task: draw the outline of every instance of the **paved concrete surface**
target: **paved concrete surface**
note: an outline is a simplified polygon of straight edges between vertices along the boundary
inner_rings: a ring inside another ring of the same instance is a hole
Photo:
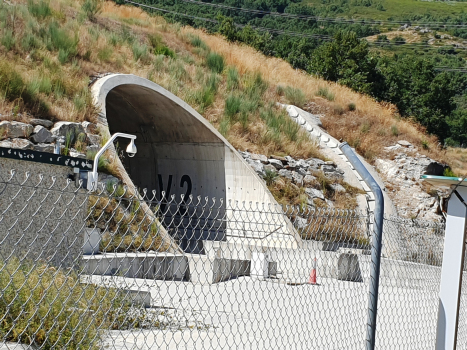
[[[163,329],[154,329],[108,332],[103,346],[107,349],[311,349],[365,349],[366,315],[368,284],[320,278],[317,285],[288,285],[278,280],[259,280],[247,277],[211,285],[199,285],[183,282],[152,281],[112,277],[108,277],[115,284],[137,289],[145,286],[151,293],[153,305],[173,314],[174,326]],[[432,349],[434,344],[438,301],[436,281],[433,286],[405,288],[382,285],[380,291],[377,337],[377,349]]]

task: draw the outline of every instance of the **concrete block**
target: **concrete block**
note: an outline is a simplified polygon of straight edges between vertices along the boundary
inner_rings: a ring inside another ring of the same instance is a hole
[[[101,236],[100,229],[96,228],[85,228],[83,231],[83,237],[84,241],[82,249],[83,249],[83,254],[86,255],[98,254],[99,252],[99,247],[101,240]]]
[[[343,280],[357,282],[363,282],[363,280],[358,258],[357,254],[344,253],[340,255],[338,260],[337,275],[337,280]]]

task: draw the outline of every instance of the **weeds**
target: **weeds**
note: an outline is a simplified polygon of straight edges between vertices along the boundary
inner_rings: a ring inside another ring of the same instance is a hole
[[[90,21],[94,21],[96,18],[97,14],[99,14],[102,10],[102,1],[100,0],[85,0],[81,8],[83,12],[87,17]]]
[[[265,170],[265,174],[263,177],[266,182],[267,186],[270,186],[275,182],[279,175],[278,174],[276,171],[273,171],[269,169],[267,169]]]
[[[206,63],[209,68],[210,68],[212,72],[221,74],[224,69],[224,58],[221,56],[215,53],[209,53],[206,59]]]
[[[224,114],[228,117],[232,118],[233,117],[238,113],[240,112],[241,104],[241,100],[239,96],[234,95],[230,94],[226,99],[225,103]]]
[[[298,107],[303,107],[306,101],[306,98],[302,90],[297,88],[289,87],[289,86],[284,89],[284,92],[285,96],[290,103],[290,104],[294,105]]]
[[[147,61],[148,55],[148,49],[146,45],[144,44],[140,44],[139,42],[135,41],[132,46],[132,51],[135,62],[137,62],[141,60],[143,63]]]
[[[335,95],[326,88],[321,87],[317,90],[319,91],[315,94],[318,96],[325,98],[330,101],[334,101],[335,97]]]
[[[227,89],[229,90],[238,89],[239,87],[240,77],[238,71],[235,67],[229,67],[227,71]]]
[[[347,105],[349,111],[355,111],[356,109],[356,104],[354,103],[349,103],[348,106]]]
[[[392,125],[391,128],[391,133],[392,135],[397,137],[398,135],[399,137],[399,131],[396,125]]]
[[[16,38],[14,36],[12,31],[10,30],[5,29],[3,32],[1,40],[1,44],[5,47],[7,51],[10,51],[14,46],[16,42]]]
[[[43,19],[48,17],[52,15],[52,11],[50,7],[48,2],[42,0],[38,1],[28,0],[28,7],[29,13],[39,19]]]

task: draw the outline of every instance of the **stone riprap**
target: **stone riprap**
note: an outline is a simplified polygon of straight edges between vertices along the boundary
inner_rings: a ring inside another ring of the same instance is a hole
[[[290,156],[281,157],[273,155],[269,157],[263,155],[251,153],[247,151],[239,151],[245,160],[261,177],[265,177],[267,171],[275,172],[278,176],[291,181],[295,185],[299,187],[305,187],[305,193],[307,196],[307,204],[310,208],[315,206],[314,200],[321,200],[323,205],[330,207],[334,206],[332,201],[326,199],[322,190],[314,187],[321,187],[317,182],[317,177],[312,175],[320,172],[334,184],[330,185],[332,191],[344,193],[346,192],[345,188],[339,183],[343,178],[343,171],[337,167],[335,163],[331,161],[324,161],[318,158],[300,159],[295,159]]]
[[[54,153],[57,138],[62,138],[66,140],[67,134],[74,133],[74,140],[77,140],[78,135],[82,134],[81,139],[83,149],[79,151],[73,148],[69,148],[69,155],[73,157],[86,158],[86,151],[97,152],[100,147],[102,137],[96,134],[98,131],[97,125],[86,121],[81,123],[67,122],[58,122],[54,124],[52,121],[43,119],[31,118],[28,123],[4,120],[0,122],[0,147],[10,148],[24,150],[32,150],[42,152]],[[63,142],[60,150],[64,148]]]
[[[375,166],[378,171],[385,181],[386,190],[397,208],[398,214],[404,217],[424,219],[432,221],[439,221],[441,218],[439,205],[438,194],[435,190],[429,193],[422,186],[420,179],[421,175],[442,175],[447,166],[418,153],[418,150],[410,144],[403,140],[394,146],[386,147],[386,151],[394,153],[392,159],[376,159]]]

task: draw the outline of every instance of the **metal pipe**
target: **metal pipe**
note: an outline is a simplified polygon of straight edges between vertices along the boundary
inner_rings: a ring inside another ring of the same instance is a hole
[[[133,141],[137,138],[135,135],[117,132],[111,136],[111,137],[101,149],[97,153],[94,158],[93,168],[93,172],[88,172],[88,190],[93,191],[97,189],[98,179],[98,161],[101,155],[112,145],[114,140],[118,137],[122,137],[127,138]],[[128,148],[127,151],[128,153]],[[136,148],[135,151],[136,153]]]
[[[371,258],[370,285],[369,291],[368,314],[367,324],[366,347],[367,350],[374,350],[375,346],[377,311],[380,268],[382,245],[382,241],[384,214],[384,199],[382,191],[380,187],[353,150],[345,141],[339,147],[352,165],[372,191],[375,197],[374,222],[374,232],[372,237]]]

